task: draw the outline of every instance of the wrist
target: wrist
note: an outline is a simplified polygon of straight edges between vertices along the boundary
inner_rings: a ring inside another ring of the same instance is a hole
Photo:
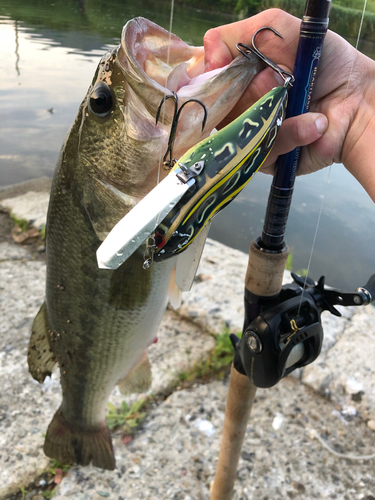
[[[348,170],[361,184],[375,203],[375,84],[375,62],[371,60],[362,54],[359,54],[356,61],[353,66],[354,81],[357,86],[357,90],[356,94],[362,96],[354,104],[357,108],[353,119],[350,125],[343,145],[342,156],[342,162]],[[353,95],[348,99],[353,99]]]

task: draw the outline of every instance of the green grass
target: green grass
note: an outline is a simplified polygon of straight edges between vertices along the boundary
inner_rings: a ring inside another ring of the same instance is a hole
[[[289,253],[285,267],[285,270],[292,272],[292,271],[296,274],[300,276],[306,276],[307,274],[307,269],[305,268],[300,269],[296,270],[293,269],[293,259],[294,255],[292,249],[291,250],[290,248]]]
[[[338,0],[332,6],[330,14],[329,28],[352,42],[357,37],[361,22],[363,6],[363,0]],[[299,18],[303,15],[305,0],[260,0],[261,4],[260,10],[276,7],[286,11],[291,14]],[[375,40],[375,0],[368,0],[361,30],[361,39],[370,40]],[[243,12],[246,12],[246,6],[249,1],[250,9],[254,0],[241,0],[243,7]]]
[[[42,493],[43,498],[48,499],[52,499],[56,492],[56,490],[54,489],[50,490],[47,490]]]
[[[290,248],[286,263],[285,268],[285,270],[290,271],[294,270],[293,269],[293,253],[291,249]]]
[[[207,358],[200,360],[187,370],[182,371],[178,374],[178,378],[161,396],[163,399],[177,388],[188,387],[197,382],[204,383],[213,378],[219,379],[228,374],[233,358],[234,354],[233,348],[229,336],[229,331],[226,331],[221,334],[216,336],[215,346]],[[111,430],[120,429],[127,434],[133,434],[135,431],[144,420],[147,414],[147,410],[154,401],[160,400],[160,396],[149,395],[145,398],[135,402],[129,407],[127,403],[123,401],[120,408],[111,403],[107,403],[108,410],[106,416],[107,424]]]
[[[21,485],[20,489],[22,496],[22,500],[25,500],[26,498],[26,496],[29,492],[22,486]]]
[[[207,358],[199,361],[188,370],[180,372],[179,379],[182,382],[206,381],[207,379],[216,378],[220,379],[228,373],[231,364],[233,360],[234,352],[229,336],[229,331],[225,330],[222,334],[217,335],[214,349]]]
[[[19,226],[23,232],[27,231],[29,228],[29,223],[26,219],[19,218],[12,213],[10,215],[12,220],[14,224]],[[45,224],[39,231],[40,236],[44,241],[46,236],[46,231]]]
[[[307,276],[307,269],[303,268],[298,270],[294,273],[300,276]]]
[[[12,213],[11,212],[11,217],[14,223],[15,224],[19,226],[22,230],[23,232],[27,230],[28,228],[29,223],[27,220],[18,218]]]
[[[64,473],[68,471],[70,467],[70,465],[68,464],[61,464],[58,460],[54,459],[52,461],[51,467],[45,470],[54,476],[55,474],[56,476],[56,470],[59,469]]]
[[[144,398],[132,404],[130,408],[124,400],[119,409],[112,403],[107,402],[108,411],[106,418],[110,430],[121,428],[123,432],[131,434],[135,431],[138,426],[142,423],[148,412],[141,411],[149,402],[149,398]]]
[[[39,230],[40,235],[43,240],[45,240],[46,234],[46,229],[45,224],[42,228],[42,229]]]
[[[339,6],[357,10],[362,11],[364,6],[364,1],[362,0],[335,0],[335,6]],[[367,0],[366,9],[366,13],[375,13],[375,0]]]

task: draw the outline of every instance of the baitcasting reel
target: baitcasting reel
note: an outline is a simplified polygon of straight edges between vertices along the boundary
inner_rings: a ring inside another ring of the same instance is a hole
[[[358,288],[355,293],[342,293],[338,290],[324,287],[324,275],[320,278],[317,284],[310,278],[301,277],[292,273],[293,282],[284,286],[271,308],[261,311],[258,317],[246,326],[246,320],[243,334],[241,340],[235,335],[230,336],[235,349],[234,366],[239,372],[248,376],[255,386],[262,388],[272,387],[284,377],[296,369],[311,363],[317,358],[321,350],[323,339],[323,329],[321,323],[321,312],[326,310],[337,316],[341,316],[335,305],[347,306],[366,305],[375,300],[375,273],[368,281],[365,287]],[[255,303],[253,295],[250,302]]]

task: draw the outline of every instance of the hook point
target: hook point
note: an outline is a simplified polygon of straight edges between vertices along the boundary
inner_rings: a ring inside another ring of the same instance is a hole
[[[294,78],[292,74],[282,69],[268,58],[256,47],[255,42],[256,37],[261,31],[268,30],[272,31],[274,34],[283,39],[283,37],[278,31],[271,27],[267,26],[259,29],[256,31],[252,38],[252,47],[249,47],[244,44],[240,43],[236,45],[237,49],[245,56],[249,58],[248,53],[251,52],[255,54],[264,62],[280,75],[283,79],[285,83],[285,86],[292,85]]]

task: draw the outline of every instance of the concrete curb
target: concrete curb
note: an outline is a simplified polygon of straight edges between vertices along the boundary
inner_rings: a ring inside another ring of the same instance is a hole
[[[303,383],[332,398],[336,405],[312,395],[307,397],[307,389],[290,378],[267,392],[261,390],[255,415],[261,427],[255,431],[251,426],[239,472],[239,481],[234,498],[264,498],[266,490],[273,498],[295,497],[302,494],[303,498],[335,498],[326,494],[323,480],[310,488],[319,496],[304,496],[296,478],[282,478],[282,471],[270,472],[276,467],[267,450],[271,448],[288,463],[297,443],[290,448],[287,437],[295,431],[294,417],[287,417],[288,423],[281,439],[272,424],[278,406],[281,415],[292,414],[292,405],[298,406],[298,398],[304,402],[295,414],[318,413],[317,420],[323,426],[322,415],[330,422],[330,431],[339,439],[339,422],[347,439],[357,441],[362,438],[365,447],[371,444],[371,429],[375,419],[375,378],[373,362],[375,355],[375,308],[368,308],[343,310],[344,319],[324,315],[325,345],[319,360],[298,374]],[[106,497],[117,499],[166,498],[170,499],[206,498],[210,482],[213,477],[225,404],[226,385],[219,381],[187,391],[178,391],[151,412],[132,449],[123,445],[120,434],[115,434],[119,468],[117,473],[102,472],[92,468],[74,468],[57,489],[57,498],[87,499]],[[2,383],[0,406],[0,499],[4,499],[34,479],[51,462],[42,454],[43,434],[61,398],[57,372],[41,386],[32,380],[27,370],[26,355],[31,323],[44,297],[45,263],[32,260],[28,248],[3,242],[0,246],[0,284],[2,300],[0,306],[3,321],[0,327],[0,379]],[[242,329],[243,311],[243,281],[247,263],[247,255],[208,239],[193,290],[183,296],[183,303],[177,314],[167,311],[159,331],[159,341],[150,351],[154,380],[152,389],[154,393],[165,389],[176,377],[177,372],[192,365],[213,347],[214,339],[206,333],[221,333],[224,327],[235,333]],[[31,215],[26,202],[40,198],[41,213],[46,211],[46,188],[38,190],[34,184],[0,193],[0,205],[14,212],[17,217],[27,219]],[[360,487],[361,469],[352,474],[357,491],[350,498],[365,498],[356,494],[373,494],[374,475],[365,467],[372,479]],[[311,444],[301,435],[300,439],[306,449],[297,448],[298,461],[305,461],[305,453],[313,453]],[[191,422],[210,422],[216,431],[214,439]],[[115,388],[110,401],[119,405],[123,398]],[[249,459],[253,445],[257,446],[257,466]],[[294,473],[304,475],[304,489],[309,480],[293,462]],[[325,475],[312,467],[310,477]],[[250,487],[248,479],[255,471],[258,476]],[[319,447],[315,460],[322,461],[323,453]],[[338,475],[342,478],[347,472],[340,466]],[[368,427],[363,425],[358,414],[368,421]],[[272,479],[260,486],[266,475]],[[338,486],[331,494],[340,494]],[[270,445],[276,434],[278,442]],[[176,482],[173,471],[179,471]],[[177,467],[179,456],[184,458]],[[268,415],[266,407],[273,408]]]

